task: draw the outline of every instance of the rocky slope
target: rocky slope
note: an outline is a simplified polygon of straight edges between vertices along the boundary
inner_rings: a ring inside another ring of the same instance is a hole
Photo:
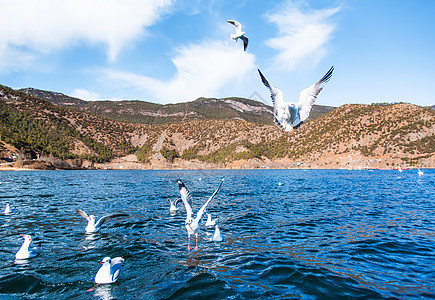
[[[137,169],[160,168],[301,168],[392,168],[400,165],[404,167],[435,167],[435,110],[404,103],[384,105],[345,105],[331,111],[316,119],[307,122],[297,130],[291,133],[284,132],[273,125],[247,121],[242,118],[220,119],[196,119],[155,125],[141,124],[111,120],[74,108],[57,105],[43,99],[4,87],[0,87],[0,152],[4,159],[16,149],[22,162],[32,163],[31,158],[39,158],[35,162],[60,168],[74,167],[79,168],[132,168]],[[263,107],[248,100],[247,108],[236,104],[244,115],[254,106]],[[224,103],[229,99],[209,100]]]

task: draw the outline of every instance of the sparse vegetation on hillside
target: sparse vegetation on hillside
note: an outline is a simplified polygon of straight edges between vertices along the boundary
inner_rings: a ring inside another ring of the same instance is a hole
[[[285,132],[273,125],[263,124],[259,121],[247,122],[239,119],[234,112],[241,111],[244,118],[257,109],[263,110],[264,105],[253,100],[232,98],[220,99],[199,99],[188,104],[181,104],[164,106],[153,104],[156,115],[169,114],[175,118],[176,122],[157,125],[146,125],[110,120],[75,108],[63,107],[6,87],[0,87],[0,139],[18,148],[64,159],[88,160],[92,162],[104,162],[113,158],[135,153],[140,162],[147,164],[163,159],[169,163],[185,160],[221,164],[227,164],[235,161],[252,159],[276,161],[282,159],[303,162],[313,162],[330,159],[329,164],[337,157],[349,157],[356,155],[370,159],[387,159],[390,166],[401,162],[410,166],[417,165],[424,159],[431,159],[435,154],[435,110],[402,103],[362,105],[345,105],[329,112],[314,120],[309,120],[297,130],[291,133]],[[102,106],[126,109],[125,102],[107,103]],[[134,107],[133,111],[143,108],[143,104],[133,100],[130,107]],[[186,112],[193,115],[201,114],[201,120],[189,117]],[[226,110],[225,105],[233,106],[233,110]],[[253,113],[252,120],[261,115]],[[333,162],[337,165],[342,163],[338,161]]]

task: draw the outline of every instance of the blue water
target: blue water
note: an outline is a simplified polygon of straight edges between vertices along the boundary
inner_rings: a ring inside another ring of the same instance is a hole
[[[395,171],[299,170],[216,170],[212,171],[64,171],[0,172],[0,225],[0,299],[193,299],[206,297],[210,299],[255,299],[278,298],[313,299],[362,298],[370,299],[393,298],[435,298],[435,170],[424,170],[425,174],[419,179],[416,170]],[[225,241],[218,243],[208,241],[213,229],[201,228],[198,251],[187,251],[187,235],[184,225],[184,207],[174,216],[170,216],[168,198],[179,198],[177,179],[181,178],[192,193],[195,211],[202,205],[219,183],[224,175],[224,184],[207,211],[217,218]],[[105,256],[113,256],[132,255],[124,264],[117,284],[98,286],[92,291],[94,277],[99,267],[98,262]],[[98,234],[84,235],[86,221],[75,212],[76,207],[97,215],[119,212],[128,213],[128,217],[108,221]],[[22,243],[21,233],[31,234],[35,244],[42,243],[43,252],[34,259],[20,263],[14,262],[14,255]],[[7,216],[2,213],[7,201],[18,210]]]

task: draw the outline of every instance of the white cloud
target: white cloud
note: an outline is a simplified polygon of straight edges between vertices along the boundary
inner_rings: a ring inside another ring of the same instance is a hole
[[[99,98],[99,97],[97,93],[93,93],[87,90],[83,89],[76,89],[72,92],[71,96],[82,100],[89,100],[87,101],[98,100]]]
[[[183,47],[178,50],[172,61],[176,69],[176,73],[173,78],[167,81],[163,81],[148,77],[130,73],[111,70],[105,70],[105,77],[114,82],[121,83],[126,87],[133,87],[138,90],[146,91],[158,100],[162,102],[170,103],[193,100],[199,97],[215,97],[221,89],[233,84],[242,84],[247,74],[255,71],[255,55],[244,52],[240,44],[234,44],[229,41],[206,41],[202,43]]]
[[[274,63],[282,69],[293,70],[299,65],[304,64],[314,65],[324,57],[326,53],[326,45],[332,38],[336,27],[331,18],[340,11],[340,7],[326,9],[314,10],[307,8],[303,8],[300,1],[298,5],[292,1],[287,1],[275,11],[266,15],[267,20],[278,27],[278,36],[267,40],[266,44],[279,52],[274,59]]]
[[[144,28],[152,25],[158,21],[161,16],[172,4],[172,0],[46,0],[0,0],[1,13],[0,24],[0,62],[4,61],[8,53],[15,52],[17,62],[23,59],[19,54],[26,55],[23,50],[47,53],[56,50],[81,42],[87,42],[93,44],[107,44],[107,53],[109,60],[114,60],[122,47],[144,33]],[[21,49],[21,51],[15,51],[10,49]],[[11,64],[11,58],[9,54],[9,64]]]

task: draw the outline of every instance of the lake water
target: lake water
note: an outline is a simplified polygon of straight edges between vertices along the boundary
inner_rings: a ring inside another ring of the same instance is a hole
[[[416,170],[395,171],[302,170],[214,170],[210,171],[64,171],[0,172],[1,229],[0,234],[0,299],[197,299],[252,299],[281,298],[310,299],[365,298],[370,299],[393,298],[435,298],[435,170],[424,170],[424,175],[419,177]],[[184,227],[185,214],[183,204],[177,215],[170,215],[167,198],[179,198],[177,179],[181,178],[192,193],[195,213],[218,185],[224,175],[226,180],[207,211],[217,218],[225,241],[218,243],[209,241],[213,230],[201,227],[198,251],[187,251],[187,233]],[[114,256],[132,255],[123,264],[121,274],[116,284],[98,286],[92,291],[94,277],[100,266],[98,262],[106,256]],[[108,221],[98,234],[84,235],[86,221],[75,212],[76,207],[99,216],[116,212],[128,213],[128,217]],[[21,233],[30,234],[36,244],[42,242],[43,252],[34,259],[19,263],[14,261],[14,255],[22,243]],[[7,202],[18,210],[6,216],[2,213]]]

